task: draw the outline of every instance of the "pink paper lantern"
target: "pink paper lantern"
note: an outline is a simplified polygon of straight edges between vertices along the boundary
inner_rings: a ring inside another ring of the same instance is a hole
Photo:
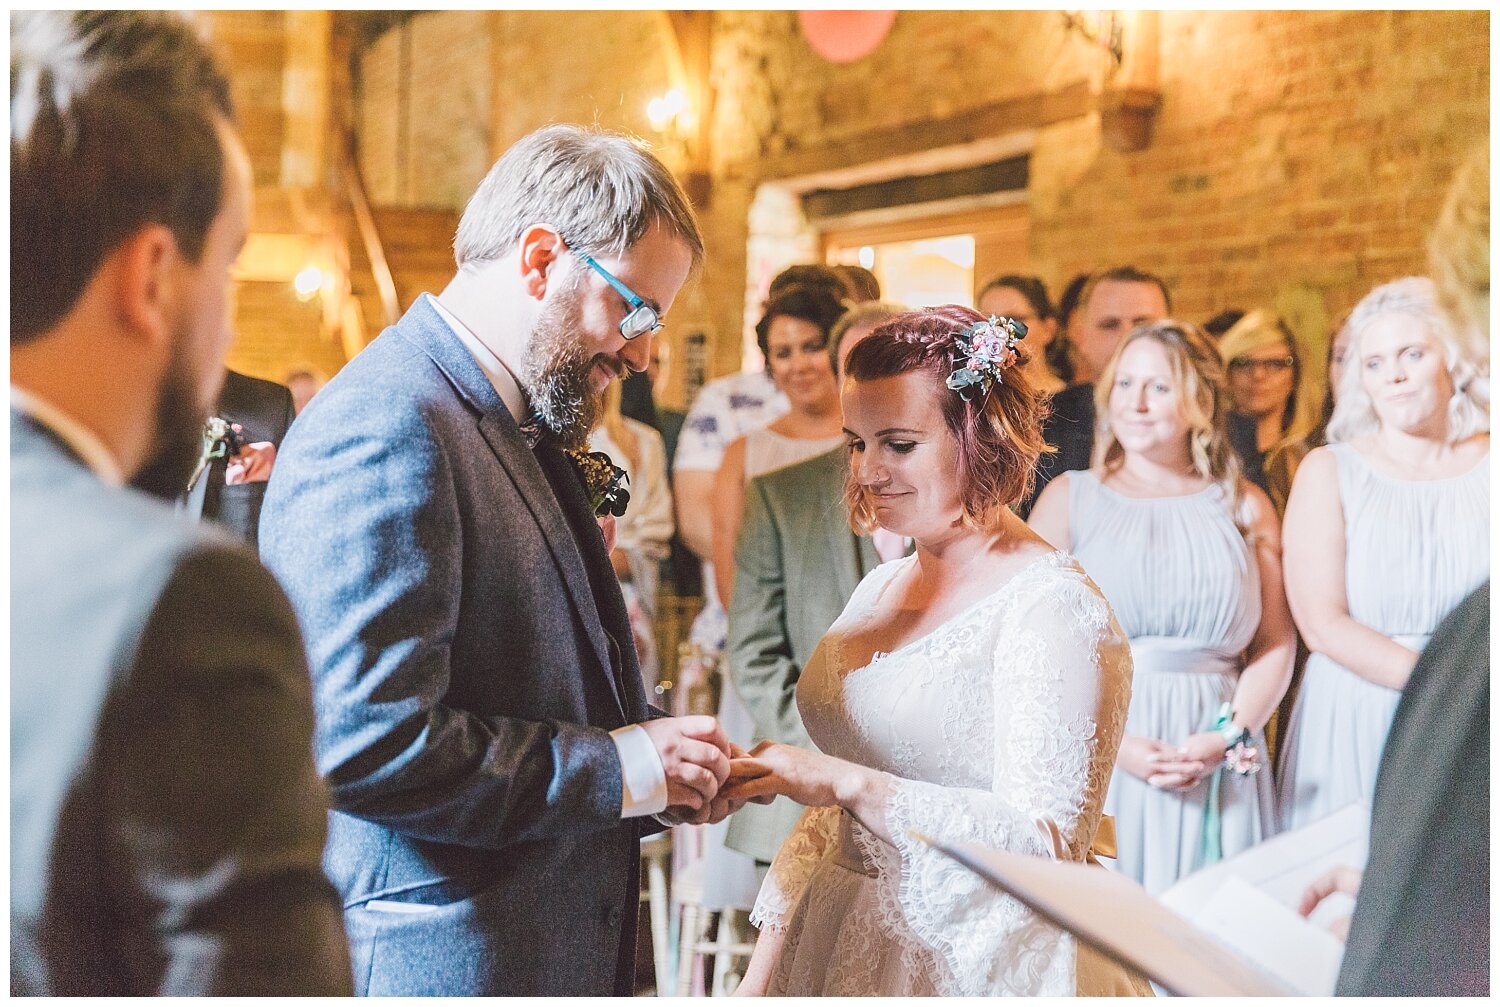
[[[849,63],[867,56],[875,50],[889,31],[897,14],[895,10],[871,11],[805,11],[799,11],[801,30],[814,50],[820,55],[834,63]]]

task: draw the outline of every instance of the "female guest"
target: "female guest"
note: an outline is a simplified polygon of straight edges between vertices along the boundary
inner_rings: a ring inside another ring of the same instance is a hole
[[[1411,277],[1376,288],[1356,307],[1349,320],[1350,356],[1328,432],[1329,446],[1312,451],[1300,467],[1288,505],[1285,528],[1288,553],[1287,592],[1298,627],[1311,652],[1290,726],[1278,794],[1283,826],[1297,828],[1372,793],[1391,716],[1418,655],[1438,622],[1489,576],[1489,417],[1474,393],[1475,366],[1462,352],[1427,279]]]
[[[1263,493],[1240,477],[1237,460],[1223,433],[1228,398],[1218,354],[1204,333],[1188,323],[1162,322],[1135,329],[1125,337],[1098,384],[1102,461],[1093,469],[1060,475],[1044,492],[1031,516],[1031,527],[1055,545],[1070,549],[1105,593],[1129,636],[1135,671],[1128,723],[1105,809],[1115,817],[1119,869],[1156,893],[1215,858],[1245,850],[1274,831],[1271,779],[1264,771],[1262,730],[1287,685],[1296,644],[1282,588],[1279,531],[1274,509]]]
[[[1254,449],[1245,460],[1245,476],[1265,490],[1269,490],[1263,473],[1265,456],[1275,445],[1304,438],[1317,422],[1315,393],[1294,337],[1283,321],[1270,312],[1259,308],[1245,315],[1224,333],[1218,348],[1226,367],[1234,411],[1250,418],[1255,430]]]
[[[822,454],[843,443],[842,419],[829,339],[831,328],[846,309],[832,293],[814,286],[791,287],[771,300],[755,329],[772,380],[791,405],[788,413],[765,428],[754,431],[728,445],[716,479],[713,505],[713,566],[719,597],[727,611],[731,599],[735,567],[733,551],[738,533],[749,479]]]
[[[1075,562],[1037,537],[1008,509],[1024,492],[1041,448],[1040,397],[1022,375],[1014,329],[991,324],[969,308],[947,306],[899,315],[855,346],[845,363],[844,405],[850,452],[849,499],[856,528],[880,527],[915,539],[915,552],[870,572],[810,659],[797,685],[797,704],[817,752],[766,741],[737,763],[729,794],[783,794],[808,807],[773,865],[755,909],[762,933],[740,991],[776,995],[954,995],[1115,993],[1134,989],[1123,972],[1078,948],[1073,940],[911,835],[974,841],[1015,851],[1083,861],[1097,826],[1129,694],[1129,652],[1105,601]]]
[[[981,291],[977,299],[978,309],[983,315],[1014,319],[1024,324],[1028,330],[1023,340],[1026,361],[1024,368],[1028,382],[1042,394],[1052,395],[1071,384],[1076,371],[1070,350],[1071,345],[1060,330],[1057,315],[1042,281],[1034,276],[1004,275],[989,282]]]
[[[1336,402],[1339,383],[1347,360],[1349,337],[1346,316],[1336,327],[1330,343],[1326,367],[1327,377],[1319,419],[1305,436],[1282,441],[1265,455],[1264,468],[1267,490],[1279,514],[1284,516],[1287,502],[1297,469],[1310,451],[1327,443],[1327,427]]]
[[[606,453],[628,475],[629,505],[616,522],[616,542],[610,556],[623,591],[640,662],[641,672],[648,690],[655,686],[660,673],[654,629],[660,562],[667,557],[674,529],[673,502],[666,471],[666,452],[662,435],[644,423],[622,415],[622,382],[611,382],[606,392],[605,411],[600,425],[590,436],[590,449]]]

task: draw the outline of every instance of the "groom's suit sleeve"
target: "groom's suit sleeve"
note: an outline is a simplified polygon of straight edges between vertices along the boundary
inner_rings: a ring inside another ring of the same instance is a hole
[[[796,705],[796,686],[801,670],[794,657],[788,620],[783,536],[761,480],[755,478],[749,485],[741,529],[735,548],[735,585],[729,614],[726,652],[729,675],[736,691],[755,721],[756,738],[764,738],[808,748],[812,747]]]
[[[299,419],[277,460],[263,516],[262,557],[288,590],[307,636],[313,674],[317,760],[339,810],[420,839],[487,848],[618,827],[622,817],[622,771],[615,744],[606,730],[578,724],[481,715],[446,704],[454,674],[452,647],[462,604],[489,604],[472,586],[461,583],[465,528],[447,445],[414,403],[383,403],[379,394],[353,394],[346,385]],[[549,672],[526,664],[527,655],[495,654],[491,666],[465,670],[466,675],[535,675]]]

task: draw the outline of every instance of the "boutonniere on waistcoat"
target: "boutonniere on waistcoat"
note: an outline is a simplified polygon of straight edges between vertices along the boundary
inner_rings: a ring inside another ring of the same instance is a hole
[[[603,452],[582,450],[564,451],[583,477],[596,518],[611,515],[619,518],[625,514],[630,496],[627,486],[629,478],[625,470],[615,465],[609,455]]]
[[[188,490],[192,489],[203,472],[214,459],[232,457],[240,452],[245,445],[245,440],[240,430],[235,425],[220,417],[214,415],[205,423],[202,434],[202,446],[197,464],[188,482]]]

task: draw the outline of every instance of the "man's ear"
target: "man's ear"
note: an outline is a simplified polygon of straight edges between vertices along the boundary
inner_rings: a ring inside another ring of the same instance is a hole
[[[554,271],[565,248],[561,237],[554,229],[541,225],[533,225],[526,230],[520,239],[519,267],[521,271],[524,288],[527,294],[537,300],[541,300],[546,294],[549,284],[554,281]]]
[[[174,316],[183,278],[179,273],[184,260],[170,229],[153,223],[141,228],[119,245],[112,253],[114,281],[113,300],[119,321],[130,337],[149,345],[164,345],[170,342]]]

